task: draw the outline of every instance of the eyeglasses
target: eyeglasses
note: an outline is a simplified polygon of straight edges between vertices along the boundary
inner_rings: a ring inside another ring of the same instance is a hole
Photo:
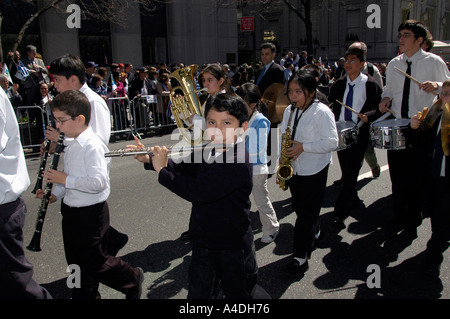
[[[414,37],[414,34],[410,33],[399,33],[398,35],[398,39],[404,38],[405,39],[409,38],[410,37]]]
[[[55,119],[55,123],[61,125],[70,120],[74,120],[74,119],[72,116],[71,118],[63,119]]]

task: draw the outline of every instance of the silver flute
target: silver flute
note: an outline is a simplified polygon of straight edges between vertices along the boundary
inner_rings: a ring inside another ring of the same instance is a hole
[[[178,157],[189,154],[196,151],[212,150],[214,149],[218,151],[222,150],[226,150],[230,148],[235,146],[235,144],[214,144],[208,143],[210,144],[206,144],[197,146],[193,146],[177,147],[173,146],[169,148],[169,157]],[[152,147],[144,147],[146,148],[132,149],[124,149],[114,150],[104,154],[104,156],[108,158],[113,157],[122,157],[138,155],[149,155],[153,154]]]

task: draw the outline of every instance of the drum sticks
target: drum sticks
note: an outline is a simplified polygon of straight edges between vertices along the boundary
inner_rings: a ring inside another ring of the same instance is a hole
[[[360,114],[360,113],[348,106],[338,100],[335,101],[337,102],[352,112],[358,115]]]
[[[360,114],[360,113],[348,106],[338,100],[335,101],[337,102],[343,106],[348,109],[352,112],[358,115]],[[387,109],[394,117],[398,118],[396,114],[396,113],[389,109]],[[376,111],[369,111],[371,112],[367,112],[366,115],[369,116],[373,115]]]
[[[418,80],[401,70],[397,67],[394,67],[395,69],[406,77],[408,78],[414,82],[419,85],[420,85],[424,84],[418,81]],[[437,96],[438,94],[437,92],[433,91],[431,93]]]

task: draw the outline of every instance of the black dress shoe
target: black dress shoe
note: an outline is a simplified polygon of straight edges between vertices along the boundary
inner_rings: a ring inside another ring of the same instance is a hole
[[[309,269],[308,261],[307,261],[300,265],[300,263],[295,259],[294,259],[286,266],[285,271],[286,275],[290,276],[297,277],[303,276],[305,272]]]
[[[187,241],[191,239],[191,235],[189,230],[184,232],[183,232],[180,237],[180,239]]]
[[[373,178],[375,178],[375,179],[379,177],[380,177],[381,172],[381,168],[379,164],[378,163],[376,167],[372,169]]]
[[[133,288],[130,292],[126,294],[126,299],[140,299],[142,294],[142,284],[144,280],[144,272],[142,268],[140,267],[138,267],[139,272],[139,276],[138,285]]]

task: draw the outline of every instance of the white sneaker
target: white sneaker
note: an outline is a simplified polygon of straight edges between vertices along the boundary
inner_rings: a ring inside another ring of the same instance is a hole
[[[279,233],[279,231],[277,231],[271,235],[263,235],[261,239],[261,242],[267,244],[273,242],[276,238]]]

